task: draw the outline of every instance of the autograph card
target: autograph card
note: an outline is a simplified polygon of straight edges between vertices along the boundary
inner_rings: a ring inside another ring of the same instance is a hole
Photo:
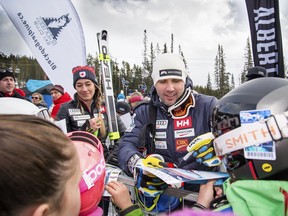
[[[120,176],[121,170],[120,168],[119,170],[119,168],[112,165],[106,164],[106,172],[105,181],[105,185],[109,182],[111,182],[113,180],[117,181],[119,174]],[[107,192],[109,191],[104,190],[104,192],[102,196],[108,197],[112,195],[111,194]]]

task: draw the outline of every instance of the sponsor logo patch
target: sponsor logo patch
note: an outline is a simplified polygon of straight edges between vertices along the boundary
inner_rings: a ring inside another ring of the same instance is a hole
[[[84,120],[90,119],[90,116],[88,115],[81,115],[79,116],[74,116],[72,117],[74,121],[83,120]]]
[[[194,128],[190,128],[188,129],[177,130],[174,132],[175,138],[183,138],[188,137],[195,136]]]
[[[174,129],[181,129],[188,128],[192,128],[192,117],[190,116],[187,117],[182,119],[175,119],[174,122]]]
[[[158,149],[167,149],[167,145],[166,141],[162,141],[156,140],[155,143],[155,148]]]
[[[159,75],[160,77],[173,76],[177,76],[181,78],[182,76],[182,72],[181,70],[171,69],[164,69],[166,70],[161,70],[159,71]]]
[[[182,152],[187,151],[187,147],[189,144],[188,139],[176,139],[176,151],[178,152]]]
[[[167,137],[167,136],[166,132],[156,132],[155,137],[155,138],[160,139],[166,139]]]
[[[82,121],[77,121],[77,126],[80,127],[87,121],[85,120],[80,120]]]
[[[105,106],[101,106],[100,111],[102,113],[106,113],[106,107]]]
[[[77,115],[81,115],[81,113],[80,109],[68,109],[69,114],[70,116]]]
[[[79,76],[82,78],[86,77],[86,72],[85,71],[81,71],[80,73],[79,71]]]
[[[168,120],[156,120],[156,129],[167,129],[168,124]]]

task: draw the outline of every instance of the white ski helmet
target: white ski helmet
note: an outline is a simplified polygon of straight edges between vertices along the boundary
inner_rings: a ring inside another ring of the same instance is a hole
[[[45,119],[50,120],[50,116],[48,111],[47,108],[43,108],[39,109],[37,106],[30,102],[24,99],[15,98],[11,97],[3,97],[1,98],[0,99],[0,105],[1,103],[0,110],[0,114],[20,114],[33,115],[44,118]]]

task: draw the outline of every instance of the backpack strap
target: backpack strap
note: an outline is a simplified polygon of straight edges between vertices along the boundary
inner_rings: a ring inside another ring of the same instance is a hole
[[[149,119],[148,123],[143,126],[140,133],[139,139],[140,149],[142,148],[142,150],[145,149],[147,150],[147,154],[151,154],[155,153],[155,142],[156,124],[156,119],[157,109],[154,105],[153,107],[153,103],[150,99],[148,112],[149,118]],[[148,143],[146,143],[146,137],[149,136],[150,138],[150,142]]]

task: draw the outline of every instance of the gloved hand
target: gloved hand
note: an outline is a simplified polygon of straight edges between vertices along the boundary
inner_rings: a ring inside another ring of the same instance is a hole
[[[155,197],[162,193],[164,189],[166,189],[168,186],[164,181],[157,177],[152,174],[151,174],[144,170],[142,169],[145,167],[158,168],[167,167],[162,156],[157,154],[153,154],[146,157],[148,158],[143,159],[139,159],[136,164],[133,175],[134,175],[135,185],[136,189],[145,196],[150,197]]]
[[[177,167],[181,168],[182,165],[191,162],[196,161],[210,167],[216,166],[220,165],[221,161],[220,159],[215,153],[213,144],[214,136],[211,132],[209,132],[204,134],[197,137],[193,140],[191,142],[187,147],[188,154],[185,155],[182,160]]]
[[[136,164],[136,168],[134,169],[135,189],[135,193],[139,203],[146,211],[151,212],[155,212],[158,214],[164,212],[171,211],[177,207],[182,200],[179,198],[163,194],[163,191],[169,186],[164,181],[150,173],[146,173],[148,172],[142,169],[145,167],[150,167],[154,168],[161,167],[168,167],[164,161],[163,157],[157,154],[153,154],[144,159],[139,159]]]

